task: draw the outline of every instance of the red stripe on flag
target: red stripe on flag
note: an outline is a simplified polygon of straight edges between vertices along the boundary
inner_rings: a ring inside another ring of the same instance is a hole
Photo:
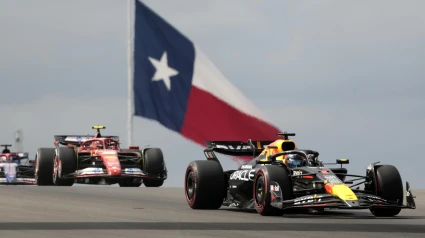
[[[191,92],[189,98],[185,118],[181,132],[183,136],[205,147],[205,141],[218,140],[234,140],[246,142],[248,139],[259,140],[277,140],[276,133],[280,131],[276,127],[249,115],[245,114],[231,106],[209,93],[194,86],[192,86]],[[246,160],[247,158],[242,159]]]

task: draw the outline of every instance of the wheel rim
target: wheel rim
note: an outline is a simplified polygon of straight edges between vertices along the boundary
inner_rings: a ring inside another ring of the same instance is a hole
[[[259,205],[263,203],[265,195],[264,177],[262,176],[260,176],[257,180],[256,186],[255,189],[256,200]]]
[[[186,183],[186,191],[188,199],[191,200],[193,199],[195,190],[194,185],[195,185],[194,180],[193,172],[191,170],[188,174],[187,180]]]
[[[58,163],[57,158],[54,158],[53,171],[53,180],[55,184],[57,182],[58,174],[58,168],[59,170],[58,165]]]
[[[57,156],[54,160],[53,179],[54,184],[56,184],[61,181],[57,181],[60,179],[61,173],[62,172],[61,169],[62,169],[61,166],[61,161],[57,159]]]
[[[35,169],[34,174],[37,185],[38,183],[38,172],[39,168],[38,157],[38,153],[36,154],[35,163]]]

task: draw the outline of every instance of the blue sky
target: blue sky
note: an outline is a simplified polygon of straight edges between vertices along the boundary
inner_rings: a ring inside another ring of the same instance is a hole
[[[164,1],[143,0],[146,4],[172,24],[199,46],[218,67],[224,75],[258,106],[281,129],[298,134],[295,139],[300,147],[318,150],[322,160],[334,162],[336,158],[350,158],[349,172],[364,174],[368,163],[379,161],[397,166],[405,180],[409,180],[412,187],[423,188],[425,162],[420,153],[425,146],[425,109],[425,85],[423,64],[425,57],[425,17],[422,12],[425,1],[367,1],[363,3],[348,1],[252,1],[196,0]],[[24,133],[24,149],[33,156],[38,147],[53,146],[53,134],[87,134],[93,124],[107,125],[107,133],[121,136],[123,144],[127,142],[127,16],[126,1],[106,0],[51,0],[23,1],[5,0],[0,2],[0,77],[1,83],[0,108],[2,115],[0,142],[13,143],[14,130],[22,129]],[[136,117],[134,124],[134,144],[160,146],[165,154],[170,177],[164,186],[183,186],[183,177],[186,166],[191,160],[204,159],[201,147],[151,121]],[[222,156],[225,169],[235,168],[237,164]]]

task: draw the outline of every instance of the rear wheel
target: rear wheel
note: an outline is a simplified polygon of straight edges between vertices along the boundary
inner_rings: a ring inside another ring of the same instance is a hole
[[[184,187],[185,191],[185,196],[189,206],[193,209],[218,209],[221,207],[224,200],[225,183],[223,174],[223,170],[219,162],[215,161],[203,161],[195,161],[191,162],[187,168],[185,175]]]
[[[163,177],[165,177],[166,173],[166,168],[163,154],[160,148],[149,148],[144,152],[143,169],[143,170],[149,174],[150,175],[156,177],[156,176],[159,178],[147,178],[143,180],[144,185],[147,187],[159,187],[163,185],[164,181]]]
[[[54,160],[53,183],[58,186],[72,186],[74,183],[74,178],[64,178],[64,174],[65,175],[75,172],[77,167],[76,158],[76,153],[74,149],[66,147],[57,147],[56,152]]]
[[[373,189],[374,194],[381,197],[386,200],[394,202],[401,206],[403,203],[403,186],[401,177],[399,172],[395,166],[389,165],[379,165],[375,167],[375,178],[372,178],[372,180],[376,185],[377,190]],[[371,208],[370,210],[372,214],[378,217],[388,217],[395,216],[399,214],[402,208],[392,208],[388,209],[382,208]]]
[[[283,167],[272,165],[265,165],[259,170],[257,172],[254,178],[253,195],[255,207],[258,213],[264,216],[280,216],[284,214],[283,210],[273,207],[271,204],[276,198],[281,197],[280,201],[285,200],[291,199],[292,195],[292,187],[288,173],[287,169]]]
[[[147,179],[143,181],[143,183],[145,186],[146,187],[159,187],[163,185],[164,181],[165,180],[157,180]]]
[[[39,148],[36,153],[35,177],[35,178],[37,186],[48,186],[53,185],[52,173],[53,173],[53,162],[55,155],[55,148]]]

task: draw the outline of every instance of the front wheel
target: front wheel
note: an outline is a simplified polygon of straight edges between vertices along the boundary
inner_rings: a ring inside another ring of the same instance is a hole
[[[76,153],[74,149],[65,147],[57,147],[56,152],[54,160],[53,183],[57,186],[72,186],[74,183],[74,179],[72,178],[65,179],[63,176],[76,171]]]
[[[259,169],[254,178],[253,192],[254,204],[257,211],[260,215],[267,216],[279,216],[283,215],[283,210],[276,208],[271,205],[272,202],[279,202],[285,200],[291,199],[292,195],[292,186],[288,172],[286,168],[278,166],[272,165],[266,165]]]
[[[165,177],[167,172],[166,169],[164,157],[162,152],[161,149],[157,148],[149,148],[145,150],[144,155],[143,167],[145,172],[152,176],[157,176],[161,178],[147,178],[143,180],[144,185],[147,187],[159,187],[163,185],[164,181],[164,179],[160,179],[164,177]]]
[[[394,166],[390,165],[380,165],[375,167],[375,178],[371,180],[376,184],[376,190],[374,189],[375,195],[379,196],[386,200],[394,202],[401,206],[403,203],[403,186],[401,177],[399,172]],[[373,215],[379,217],[390,217],[395,216],[399,214],[402,208],[371,208],[370,210]]]

